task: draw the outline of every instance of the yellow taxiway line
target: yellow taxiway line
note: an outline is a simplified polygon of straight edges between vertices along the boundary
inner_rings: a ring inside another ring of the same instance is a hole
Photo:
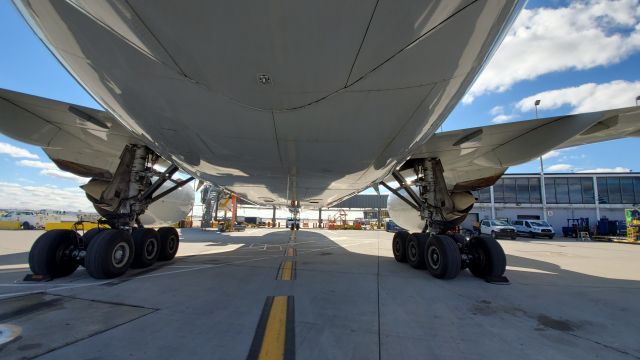
[[[294,304],[292,296],[275,296],[273,297],[268,297],[265,303],[259,324],[258,325],[250,351],[247,359],[250,360],[256,359],[261,360],[276,360],[293,359],[295,354]]]
[[[284,280],[286,281],[295,280],[295,267],[296,265],[294,260],[283,260],[279,267],[276,279],[279,280]]]

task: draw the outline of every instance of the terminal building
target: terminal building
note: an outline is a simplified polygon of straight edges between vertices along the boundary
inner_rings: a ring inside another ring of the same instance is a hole
[[[557,173],[540,175],[541,174],[505,174],[494,186],[474,192],[477,201],[462,226],[469,229],[473,228],[474,224],[484,219],[500,219],[510,221],[521,219],[547,220],[554,228],[557,234],[561,234],[562,227],[567,225],[567,219],[588,218],[592,231],[599,219],[605,217],[611,220],[624,221],[624,209],[640,207],[640,173]],[[387,195],[367,195],[359,194],[327,208],[319,210],[303,210],[300,219],[310,227],[316,227],[320,224],[341,218],[350,223],[363,220],[368,223],[386,220],[389,216],[386,207]],[[243,204],[238,211],[241,216],[259,216],[270,220],[274,214],[272,209]],[[284,208],[277,212],[277,220],[284,224],[289,214]]]
[[[509,221],[525,219],[547,220],[554,228],[557,234],[561,234],[562,227],[567,225],[567,219],[588,218],[592,229],[596,224],[598,219],[605,217],[611,220],[624,221],[624,209],[640,206],[640,173],[555,173],[551,174],[506,174],[493,186],[473,193],[478,200],[462,226],[471,229],[475,223],[485,219],[501,219]],[[331,208],[346,209],[351,213],[361,211],[353,216],[371,219],[376,217],[378,207],[382,207],[382,214],[386,216],[386,195],[358,195],[334,206]]]
[[[624,208],[639,207],[640,201],[640,173],[555,173],[542,175],[538,174],[505,174],[494,186],[475,192],[475,195],[479,199],[465,222],[465,227],[471,227],[473,222],[484,219],[502,219],[510,221],[521,219],[546,219],[554,228],[557,233],[561,233],[561,228],[567,225],[567,219],[580,218],[588,218],[593,229],[598,219],[605,217],[611,220],[624,220]]]

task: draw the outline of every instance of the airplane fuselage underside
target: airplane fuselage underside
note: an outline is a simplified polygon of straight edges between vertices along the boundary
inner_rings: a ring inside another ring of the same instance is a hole
[[[302,206],[326,206],[379,180],[407,158],[413,148],[434,133],[466,91],[520,7],[512,1],[445,1],[441,2],[351,1],[286,2],[206,1],[193,6],[171,0],[113,2],[19,0],[16,5],[60,61],[102,105],[158,153],[196,177],[227,188],[257,203],[289,204],[298,200]]]

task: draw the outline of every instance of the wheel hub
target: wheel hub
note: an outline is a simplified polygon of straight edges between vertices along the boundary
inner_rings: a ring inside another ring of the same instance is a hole
[[[129,257],[130,251],[129,245],[123,242],[116,245],[112,253],[112,263],[115,267],[120,268],[126,264]]]
[[[173,252],[175,249],[177,242],[175,238],[176,237],[170,236],[167,242],[167,249],[170,251],[168,252]]]
[[[148,240],[145,247],[145,257],[148,259],[152,259],[155,255],[157,251],[158,248],[156,239],[153,239],[153,238]]]
[[[396,240],[394,240],[393,243],[393,249],[396,254],[399,254],[401,250],[401,245],[400,241]]]
[[[73,245],[68,245],[70,246],[62,246],[57,249],[56,254],[56,262],[61,263],[71,258],[71,254],[73,251]]]
[[[415,243],[416,242],[410,242],[408,247],[409,257],[413,260],[417,258],[417,247]]]
[[[427,255],[429,263],[430,266],[435,269],[439,267],[440,263],[440,260],[441,256],[438,249],[435,247],[430,247]]]

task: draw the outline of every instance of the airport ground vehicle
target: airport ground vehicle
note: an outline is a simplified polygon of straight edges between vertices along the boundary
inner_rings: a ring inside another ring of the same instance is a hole
[[[589,223],[589,218],[572,218],[567,220],[567,227],[562,227],[563,237],[572,237],[577,238],[581,232],[585,232],[591,234]]]
[[[492,219],[487,220],[482,220],[480,223],[480,233],[483,234],[490,235],[493,239],[500,238],[505,238],[516,239],[517,235],[515,227],[511,226],[508,222],[502,220]]]
[[[229,2],[221,12],[217,1],[203,1],[191,6],[171,1],[160,7],[154,2],[112,1],[108,2],[15,0],[16,6],[48,48],[106,110],[98,110],[0,89],[0,131],[9,136],[41,147],[59,168],[92,180],[82,187],[100,214],[106,217],[124,248],[133,229],[140,229],[155,202],[194,179],[210,183],[256,204],[287,207],[295,218],[302,208],[324,208],[374,185],[391,188],[387,206],[391,218],[401,227],[427,235],[426,253],[433,255],[434,277],[455,278],[451,264],[466,261],[486,266],[487,275],[502,276],[505,266],[491,267],[484,260],[505,255],[495,244],[471,237],[469,246],[456,247],[456,238],[446,233],[462,223],[475,203],[472,191],[492,186],[508,168],[557,149],[638,135],[640,114],[634,107],[442,132],[437,131],[494,53],[524,3],[515,1],[446,2],[447,6],[436,6],[431,2],[397,2],[393,12],[375,11],[378,2],[334,2],[330,5],[311,3],[272,8],[269,2]],[[102,246],[85,251],[102,261],[89,264],[121,262]],[[63,238],[46,240],[53,246],[31,250],[55,253]],[[193,177],[182,181],[169,180],[178,168]],[[85,252],[80,242],[69,245],[80,260]],[[169,189],[154,195],[166,181],[173,181]],[[174,222],[186,216],[182,211],[174,211]],[[153,168],[160,163],[168,168],[162,173]],[[440,253],[449,265],[434,261]],[[177,209],[177,203],[162,205],[166,209]],[[295,219],[288,227],[300,227]],[[110,278],[124,272],[110,272]]]
[[[288,218],[287,221],[287,228],[289,228],[291,230],[299,230],[300,226],[300,220],[296,218]]]
[[[528,236],[532,238],[539,237],[547,237],[552,240],[555,235],[555,232],[552,226],[549,225],[546,221],[542,220],[515,220],[511,222],[518,234],[524,235]]]

